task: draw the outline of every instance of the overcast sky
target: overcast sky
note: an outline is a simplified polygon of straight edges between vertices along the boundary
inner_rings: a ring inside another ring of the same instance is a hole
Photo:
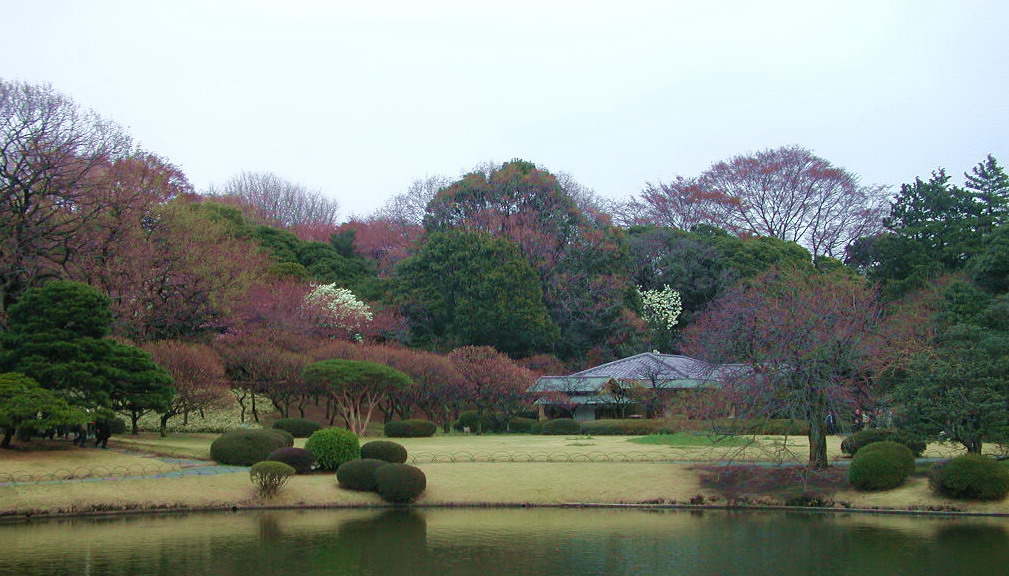
[[[143,146],[181,166],[199,191],[243,171],[268,171],[339,199],[345,215],[365,215],[427,174],[454,176],[480,163],[522,158],[552,172],[566,172],[604,197],[625,198],[652,182],[696,175],[718,160],[761,149],[797,144],[858,175],[863,183],[898,185],[943,166],[958,178],[990,152],[1009,165],[1009,2],[998,1],[644,1],[308,1],[0,0],[5,27],[0,37],[0,78],[51,83],[56,89],[121,124]]]

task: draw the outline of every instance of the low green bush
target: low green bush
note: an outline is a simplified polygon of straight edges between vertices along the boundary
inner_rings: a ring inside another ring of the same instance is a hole
[[[920,457],[927,445],[922,441],[913,439],[905,432],[892,428],[866,429],[855,433],[845,438],[841,443],[841,449],[843,453],[853,456],[863,447],[874,442],[888,441],[897,442],[906,445],[912,452],[915,457]]]
[[[282,462],[274,461],[262,461],[253,465],[250,470],[250,480],[259,487],[259,496],[264,499],[271,498],[284,486],[291,476],[296,473],[294,468]]]
[[[407,450],[401,445],[395,442],[389,441],[378,440],[365,443],[361,447],[361,457],[368,459],[376,459],[391,463],[405,463],[408,456]]]
[[[468,427],[471,433],[482,433],[497,432],[496,420],[486,413],[481,417],[478,415],[478,411],[474,410],[468,410],[460,413],[459,417],[453,425],[453,429],[461,432]]]
[[[413,501],[426,489],[426,476],[422,470],[411,465],[395,463],[388,463],[378,468],[375,472],[375,490],[386,501],[396,503],[408,503]]]
[[[543,425],[549,420],[544,419],[538,420],[532,423],[528,431],[531,434],[541,434]]]
[[[513,417],[508,422],[508,429],[510,432],[521,433],[525,433],[530,432],[531,427],[536,423],[535,419],[520,417]]]
[[[212,442],[210,452],[211,458],[218,463],[229,465],[249,466],[268,459],[269,455],[276,449],[289,446],[285,437],[271,430],[253,429],[244,429],[230,432],[223,434]]]
[[[1009,471],[994,460],[986,456],[974,454],[966,454],[944,462],[937,463],[930,472],[929,484],[934,492],[951,498],[973,500],[1002,500],[1009,492]]]
[[[544,422],[541,428],[540,434],[547,435],[566,435],[579,434],[581,431],[581,424],[576,420],[568,418],[562,418],[558,419],[554,419]]]
[[[385,424],[384,428],[384,432],[387,437],[399,438],[430,437],[434,435],[437,429],[437,425],[433,422],[421,419],[408,419],[399,421],[391,421]]]
[[[328,470],[336,470],[343,463],[360,457],[360,444],[358,436],[349,430],[338,428],[328,428],[314,432],[305,443],[305,449],[312,453],[321,469]]]
[[[120,417],[114,417],[110,422],[110,433],[113,435],[121,435],[127,433],[127,423],[125,419]]]
[[[914,469],[915,463],[913,454],[907,446],[895,442],[884,441],[873,443],[865,446],[860,449],[852,460],[848,468],[847,475],[849,483],[857,489],[865,491],[888,490],[900,486]]]
[[[285,418],[277,420],[273,424],[273,428],[289,432],[295,438],[309,438],[313,432],[322,429],[322,425],[316,422],[303,418]]]
[[[289,432],[285,430],[277,429],[264,429],[261,431],[273,434],[281,439],[285,446],[290,447],[294,445],[294,436]]]
[[[315,459],[312,453],[302,448],[292,447],[284,447],[273,451],[266,459],[272,461],[282,462],[291,466],[299,474],[305,474],[311,472],[315,464]]]
[[[375,473],[377,469],[388,464],[386,461],[372,458],[362,458],[349,461],[342,464],[337,470],[337,478],[340,486],[351,490],[364,491],[374,491],[376,484]]]
[[[645,435],[661,433],[670,434],[675,432],[674,428],[669,421],[650,419],[607,419],[603,420],[587,421],[580,423],[582,432],[591,435]]]

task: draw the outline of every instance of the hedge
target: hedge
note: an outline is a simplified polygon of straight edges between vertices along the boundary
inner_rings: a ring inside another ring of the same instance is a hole
[[[408,419],[400,421],[391,421],[385,424],[384,428],[384,432],[387,437],[401,438],[430,437],[434,435],[437,429],[437,425],[433,422],[421,419]]]

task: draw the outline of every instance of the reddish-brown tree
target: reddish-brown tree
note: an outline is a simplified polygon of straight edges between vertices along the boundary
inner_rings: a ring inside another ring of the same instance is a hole
[[[536,377],[531,371],[518,365],[505,355],[490,347],[480,346],[468,346],[454,349],[447,357],[461,376],[465,387],[465,398],[477,411],[481,418],[485,414],[503,418],[505,426],[509,419],[517,413],[529,408],[533,400],[527,390],[535,383]]]
[[[686,178],[678,176],[668,183],[648,184],[641,194],[639,200],[633,199],[626,210],[631,223],[646,224],[689,230],[699,224],[708,224],[725,222],[728,211],[734,203],[733,199],[725,196],[722,192],[705,187],[695,178]]]
[[[84,111],[71,99],[56,92],[50,86],[0,80],[0,313],[4,310],[26,289],[57,275],[60,268],[75,257],[81,250],[79,228],[104,209],[103,204],[87,193],[88,181],[95,171],[130,152],[130,139],[120,127],[91,111]]]
[[[224,367],[220,357],[211,347],[203,344],[174,341],[158,341],[145,344],[142,348],[151,355],[155,362],[172,374],[175,393],[169,407],[160,417],[160,433],[162,437],[166,436],[167,423],[172,418],[181,414],[187,421],[190,413],[227,405],[230,400]]]
[[[798,146],[766,150],[750,155],[741,155],[713,165],[699,179],[700,194],[720,205],[721,211],[716,211],[714,224],[734,231],[775,237],[800,244],[810,250],[814,257],[825,256],[840,258],[845,248],[855,239],[881,231],[884,211],[888,206],[886,189],[878,186],[860,186],[856,176]]]
[[[880,314],[875,293],[861,279],[838,273],[824,274],[784,270],[774,270],[725,293],[685,332],[684,352],[717,364],[740,363],[738,377],[725,384],[721,392],[742,417],[789,417],[809,422],[809,466],[816,468],[827,467],[826,442],[826,423],[828,415],[847,411],[860,387],[865,387],[874,342],[873,333]]]

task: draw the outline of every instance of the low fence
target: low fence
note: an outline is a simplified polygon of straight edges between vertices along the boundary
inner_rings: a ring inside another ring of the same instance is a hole
[[[0,472],[0,485],[21,484],[56,483],[72,481],[103,480],[118,480],[132,478],[155,477],[163,476],[182,471],[181,465],[157,462],[148,464],[140,464],[125,466],[108,466],[80,467],[71,469],[63,468],[52,471],[24,471]]]

